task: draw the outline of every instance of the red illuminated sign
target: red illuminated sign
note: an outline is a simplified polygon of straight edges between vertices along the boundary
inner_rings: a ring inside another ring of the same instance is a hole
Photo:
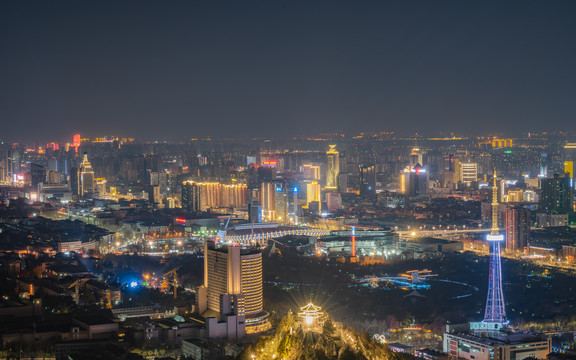
[[[78,147],[80,146],[81,140],[80,134],[75,134],[73,137],[73,143],[72,145],[75,149],[76,154],[78,151]]]

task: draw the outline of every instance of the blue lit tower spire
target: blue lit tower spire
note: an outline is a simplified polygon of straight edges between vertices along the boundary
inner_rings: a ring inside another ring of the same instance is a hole
[[[506,324],[506,316],[502,285],[501,254],[501,244],[504,240],[504,235],[500,234],[498,226],[498,190],[496,177],[496,173],[494,170],[494,182],[492,190],[492,226],[491,231],[487,238],[491,245],[490,250],[489,282],[485,314],[483,321],[485,323],[493,323]]]

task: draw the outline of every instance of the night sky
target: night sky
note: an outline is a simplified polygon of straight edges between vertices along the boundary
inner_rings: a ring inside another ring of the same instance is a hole
[[[0,139],[67,140],[75,131],[87,136],[115,135],[165,139],[207,136],[286,136],[341,131],[351,133],[388,130],[424,134],[453,131],[458,134],[545,130],[576,130],[576,1],[311,1],[109,1],[48,1],[5,0],[0,3]]]

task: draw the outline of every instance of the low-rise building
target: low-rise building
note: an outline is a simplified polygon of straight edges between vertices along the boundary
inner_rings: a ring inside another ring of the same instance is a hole
[[[447,330],[444,336],[443,347],[443,351],[455,358],[470,360],[505,360],[544,359],[551,351],[551,339],[545,335],[526,332],[514,333],[502,333],[498,335],[490,336],[479,336],[447,325]]]

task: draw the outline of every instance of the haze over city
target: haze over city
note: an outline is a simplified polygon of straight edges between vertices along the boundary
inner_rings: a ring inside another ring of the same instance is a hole
[[[112,1],[82,2],[6,1],[0,4],[0,79],[0,120],[6,125],[1,137],[45,141],[60,140],[77,132],[92,136],[110,134],[151,139],[182,139],[188,136],[297,136],[328,132],[397,131],[436,135],[440,132],[470,135],[479,131],[494,132],[574,130],[576,59],[574,42],[576,6],[573,1],[540,2],[536,1],[476,2],[435,1],[397,2],[370,1],[210,2],[186,2]]]

